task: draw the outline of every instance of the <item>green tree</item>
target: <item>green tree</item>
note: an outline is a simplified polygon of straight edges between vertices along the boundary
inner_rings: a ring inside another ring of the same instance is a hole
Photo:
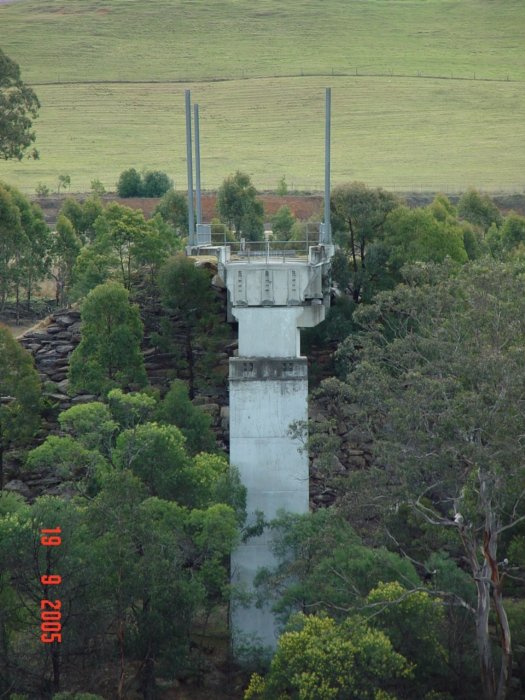
[[[94,196],[98,197],[102,197],[106,192],[105,186],[103,184],[97,177],[96,179],[92,180],[91,179],[90,188]]]
[[[361,617],[351,617],[338,624],[327,616],[306,616],[299,614],[291,623],[289,629],[280,638],[266,678],[254,673],[244,696],[245,700],[301,699],[306,700],[334,700],[339,697],[351,700],[394,700],[397,696],[390,691],[395,687],[395,679],[408,677],[412,671],[410,665],[403,656],[395,652],[389,639],[382,631],[371,629]]]
[[[40,418],[40,383],[30,354],[20,346],[7,328],[0,326],[0,489],[3,489],[4,477],[3,473],[4,455],[7,448],[14,443],[22,442],[33,436],[39,424]]]
[[[101,249],[105,248],[117,258],[122,283],[127,289],[131,289],[133,276],[139,265],[139,255],[145,244],[145,240],[152,229],[148,229],[144,216],[140,210],[136,210],[113,203],[106,207],[102,216],[97,219],[97,242]]]
[[[105,241],[96,241],[92,244],[83,246],[74,264],[72,275],[73,283],[71,287],[71,297],[75,300],[83,299],[89,292],[99,285],[108,281],[118,264],[118,259],[109,249]]]
[[[44,221],[42,213],[38,206],[29,202],[18,190],[8,185],[0,185],[0,218],[0,230],[2,234],[0,241],[0,299],[4,302],[8,294],[14,294],[16,306],[16,318],[18,322],[19,316],[21,291],[25,288],[29,307],[32,292],[36,284],[48,274],[50,259],[50,243],[49,230]]]
[[[93,631],[92,619],[93,609],[89,601],[89,588],[85,580],[86,562],[90,562],[81,509],[71,501],[45,495],[37,499],[31,507],[25,506],[0,518],[0,564],[2,571],[8,574],[14,597],[12,604],[20,616],[20,625],[11,639],[12,648],[7,650],[7,658],[12,674],[12,683],[29,690],[31,697],[45,697],[60,690],[64,672],[71,669],[71,659],[77,658],[82,646],[79,642],[87,631]],[[59,598],[61,605],[62,642],[43,644],[35,633],[41,623],[40,614],[42,600],[54,601]],[[61,546],[40,546],[40,529],[61,527]],[[41,575],[59,574],[63,578],[59,586],[41,582]]]
[[[112,387],[133,385],[144,386],[147,381],[140,345],[143,334],[143,328],[137,307],[129,303],[129,295],[126,289],[118,283],[109,282],[97,287],[88,294],[81,308],[82,328],[82,340],[70,357],[70,377],[72,391],[83,389],[98,394],[106,394]]]
[[[447,654],[443,644],[445,638],[444,609],[443,601],[423,590],[411,590],[397,581],[386,583],[381,582],[368,595],[366,601],[366,612],[374,613],[369,622],[374,628],[382,630],[389,638],[395,650],[414,665],[414,679],[417,683],[419,696],[423,697],[428,691],[437,689],[439,679],[442,685],[448,674]]]
[[[67,197],[63,203],[59,213],[68,218],[72,225],[76,234],[84,243],[93,239],[95,234],[95,222],[99,216],[103,214],[103,208],[100,199],[96,196],[90,196],[82,203],[73,197]]]
[[[250,240],[262,240],[264,227],[262,203],[256,199],[257,192],[250,179],[248,174],[238,171],[233,175],[228,176],[219,189],[217,196],[217,210],[221,219],[226,222],[230,229],[234,228],[237,239],[242,235]]]
[[[331,194],[331,210],[332,228],[335,238],[341,245],[346,255],[347,261],[344,277],[348,291],[356,304],[364,298],[369,299],[373,289],[382,287],[378,280],[382,273],[386,256],[381,246],[380,240],[388,214],[399,205],[397,198],[392,194],[380,189],[369,189],[364,183],[355,182],[335,187]]]
[[[113,456],[114,463],[119,467],[133,471],[147,487],[151,495],[186,504],[194,503],[196,499],[196,489],[198,485],[195,480],[190,459],[185,448],[185,438],[176,426],[162,426],[151,422],[124,431],[118,436]]]
[[[233,510],[220,504],[203,510],[183,508],[176,503],[157,498],[145,498],[145,491],[138,478],[128,471],[119,471],[109,475],[102,490],[89,507],[89,526],[98,567],[94,563],[94,571],[101,570],[101,576],[93,575],[93,586],[97,588],[99,597],[108,603],[120,653],[120,662],[117,697],[125,697],[125,657],[137,660],[140,664],[138,675],[143,697],[148,700],[155,696],[155,672],[169,678],[187,666],[190,643],[190,629],[196,618],[207,606],[206,600],[212,593],[209,587],[212,581],[222,589],[228,581],[227,557],[236,540],[237,532]]]
[[[133,429],[139,425],[150,421],[153,417],[157,403],[154,397],[144,393],[136,392],[125,393],[120,389],[114,389],[108,393],[108,404],[111,415],[121,429]]]
[[[21,225],[20,212],[14,200],[11,192],[4,186],[0,186],[0,300],[3,306],[8,296],[11,288],[13,277],[13,267],[16,271],[16,262],[19,258],[20,253],[20,249],[24,247],[26,237]]]
[[[98,486],[108,466],[106,461],[97,449],[89,449],[80,440],[76,440],[69,436],[64,437],[51,435],[44,442],[29,453],[25,467],[30,472],[39,472],[43,471],[56,477],[61,481],[60,488],[67,491],[72,487],[83,494],[87,493],[92,494],[98,490]]]
[[[21,285],[25,290],[27,307],[30,311],[33,292],[38,289],[39,283],[49,275],[51,260],[51,232],[44,219],[42,211],[37,204],[31,202],[30,207],[31,212],[28,218],[28,224],[25,230],[27,237],[27,245],[24,249],[21,259],[21,267],[23,271],[21,277]]]
[[[357,312],[356,318],[364,330],[343,343],[339,354],[346,374],[345,383],[330,382],[330,393],[345,410],[352,434],[371,440],[384,477],[375,481],[374,488],[378,498],[409,502],[424,522],[445,529],[460,547],[478,596],[474,616],[483,697],[492,700],[506,697],[511,676],[512,645],[502,590],[501,548],[504,534],[525,519],[521,498],[525,485],[525,476],[519,443],[522,432],[521,404],[525,375],[524,277],[522,267],[485,260],[465,266],[453,275],[449,269],[421,268],[406,272],[408,283],[377,297],[374,304]],[[500,636],[497,651],[488,629],[491,607]]]
[[[74,406],[60,413],[58,419],[61,429],[69,434],[88,450],[97,450],[102,454],[108,456],[111,450],[114,435],[117,431],[118,425],[113,418],[107,405],[100,402],[90,402],[90,403]],[[121,390],[113,390],[108,396],[108,401],[111,394]]]
[[[47,497],[28,507],[12,494],[0,495],[0,601],[12,604],[8,615],[0,606],[0,687],[12,691],[22,686],[36,697],[44,697],[70,677],[81,656],[87,672],[103,663],[117,670],[115,697],[127,698],[137,679],[144,699],[156,698],[155,675],[170,678],[191,668],[190,641],[196,631],[206,635],[206,621],[213,609],[224,606],[229,580],[228,557],[238,538],[238,526],[244,514],[244,490],[223,456],[200,454],[193,460],[184,449],[184,438],[176,427],[142,422],[151,416],[154,400],[144,394],[123,395],[118,389],[109,394],[109,406],[98,402],[72,407],[58,416],[61,428],[69,433],[67,437],[51,436],[29,454],[28,467],[60,470],[87,499],[65,500]],[[42,598],[52,597],[57,588],[39,586],[40,573],[59,573],[64,579],[60,585],[64,633],[61,644],[45,645],[34,639]],[[39,547],[40,528],[61,526],[62,544],[58,547]],[[185,504],[147,495],[153,491],[165,491]],[[110,451],[114,464],[104,459]],[[90,484],[93,467],[97,478]],[[217,500],[224,496],[231,506]],[[126,467],[128,464],[144,481]]]
[[[525,218],[512,212],[504,219],[501,229],[501,240],[503,247],[507,250],[511,250],[525,244]]]
[[[502,221],[502,216],[495,204],[488,195],[483,195],[474,189],[470,189],[462,195],[458,203],[457,210],[459,217],[465,219],[474,225],[480,228],[483,232],[487,232],[491,225],[494,224],[499,227]]]
[[[420,262],[443,262],[447,256],[459,263],[465,263],[468,258],[464,245],[463,232],[461,228],[448,218],[441,220],[437,219],[430,208],[410,209],[406,207],[399,207],[387,217],[384,228],[384,243],[388,250],[388,260],[390,268],[398,279],[401,266],[407,263]]]
[[[143,174],[142,185],[142,196],[152,198],[161,197],[169,190],[173,187],[173,182],[165,172],[155,170],[157,171],[147,171]]]
[[[51,273],[56,282],[56,300],[57,306],[64,306],[67,301],[67,297],[69,289],[72,283],[73,272],[74,266],[81,249],[81,244],[79,239],[70,220],[63,215],[59,215],[57,222],[55,235],[52,240],[51,252],[53,265]]]
[[[285,176],[284,174],[279,180],[277,186],[277,194],[280,196],[285,196],[288,192],[288,187]]]
[[[326,612],[335,617],[361,607],[370,591],[381,581],[387,582],[401,580],[415,588],[421,583],[412,564],[382,547],[372,548],[366,546],[341,514],[334,509],[322,509],[314,513],[302,516],[289,514],[284,514],[270,525],[273,532],[274,552],[279,563],[274,571],[262,570],[258,574],[257,583],[265,600],[275,599],[274,610],[286,621],[292,612],[299,610],[306,612]],[[283,591],[282,581],[289,581]]]
[[[138,197],[142,196],[142,180],[141,176],[135,168],[131,168],[124,171],[120,174],[116,187],[117,187],[117,193],[119,197],[124,198]]]
[[[188,394],[188,386],[180,380],[174,380],[171,384],[169,390],[158,407],[157,414],[159,421],[177,426],[185,437],[188,451],[192,454],[196,454],[200,452],[213,452],[216,448],[216,439],[211,427],[211,417],[190,401]]]
[[[73,292],[76,298],[81,298],[97,285],[116,277],[120,278],[125,287],[129,289],[147,273],[152,287],[158,270],[169,254],[181,248],[181,243],[170,225],[166,224],[158,214],[145,222],[143,212],[112,203],[103,210],[100,201],[96,198],[88,198],[78,212],[78,226],[86,243],[77,259],[73,274],[74,279]]]
[[[160,214],[156,214],[146,222],[146,227],[145,234],[139,237],[134,247],[134,255],[138,264],[149,272],[151,285],[153,286],[161,265],[165,262],[169,255],[178,252],[182,249],[182,243],[180,239],[169,224],[165,222]]]
[[[98,195],[96,194],[85,199],[82,205],[82,212],[81,225],[77,233],[85,240],[91,241],[94,239],[96,232],[96,228],[95,224],[99,216],[103,214],[104,209],[101,201]]]
[[[287,240],[290,238],[295,221],[295,218],[288,206],[282,206],[271,219],[272,229],[275,240]]]
[[[31,131],[33,119],[37,117],[40,104],[34,91],[22,81],[19,66],[0,49],[0,159],[6,160],[11,159],[21,160],[27,150],[35,141],[35,134]],[[38,158],[38,152],[34,148],[29,157]]]
[[[68,196],[62,203],[59,214],[65,216],[69,220],[78,236],[81,237],[83,233],[82,219],[83,215],[82,205],[74,196]]]
[[[161,215],[163,219],[173,227],[179,236],[187,235],[188,229],[188,210],[186,197],[182,193],[176,192],[172,187],[163,195],[161,200],[155,209],[155,213]]]
[[[214,381],[212,368],[215,361],[215,354],[228,332],[222,316],[217,296],[211,286],[210,276],[207,270],[195,266],[195,262],[185,256],[179,255],[168,260],[160,271],[158,281],[163,307],[171,315],[162,322],[162,334],[156,338],[156,342],[169,348],[173,348],[176,352],[180,370],[187,372],[190,398],[194,398],[198,383],[207,384]]]
[[[49,187],[40,181],[35,189],[35,192],[38,197],[45,197],[49,196],[50,192],[50,191]]]
[[[60,194],[60,192],[61,188],[66,189],[70,189],[71,183],[71,179],[70,175],[66,174],[62,174],[58,176],[58,194]]]

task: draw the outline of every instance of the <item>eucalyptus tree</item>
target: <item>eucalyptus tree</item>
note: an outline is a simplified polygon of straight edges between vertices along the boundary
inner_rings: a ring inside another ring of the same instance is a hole
[[[364,500],[380,519],[393,514],[380,504],[408,504],[423,522],[446,530],[460,548],[478,598],[472,609],[480,666],[481,687],[485,700],[501,700],[507,696],[512,670],[512,643],[503,595],[503,583],[507,577],[503,548],[514,528],[524,521],[525,471],[521,447],[525,393],[525,275],[521,265],[482,260],[455,270],[450,266],[419,266],[406,271],[405,284],[375,296],[374,303],[363,307],[353,316],[362,329],[341,344],[339,359],[343,380],[328,380],[323,390],[334,417],[347,424],[349,435],[358,441],[372,441],[376,462],[371,474],[363,473],[359,485],[353,480],[355,490],[371,489]],[[488,622],[492,611],[499,633],[499,643],[494,650]]]
[[[82,389],[98,394],[105,394],[113,388],[132,386],[143,387],[147,382],[147,378],[140,346],[143,336],[143,326],[137,306],[130,303],[128,291],[120,284],[115,282],[108,282],[97,287],[88,294],[81,308],[81,341],[72,354],[70,360],[70,375],[71,385],[75,390]]]
[[[22,81],[19,65],[9,57],[0,48],[0,159],[6,160],[11,159],[21,160],[34,142],[36,137],[32,130],[32,122],[38,115],[40,104],[34,91]],[[34,158],[38,158],[38,151],[34,148],[29,155]]]
[[[4,456],[5,452],[10,445],[29,439],[35,432],[39,426],[40,414],[40,382],[31,356],[15,339],[8,329],[0,325],[0,489],[2,489],[4,480],[3,469]]]

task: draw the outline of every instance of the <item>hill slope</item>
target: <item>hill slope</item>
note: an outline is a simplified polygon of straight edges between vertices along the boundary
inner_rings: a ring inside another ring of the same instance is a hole
[[[140,0],[76,0],[48,2],[23,0],[0,6],[0,24],[10,30],[2,34],[2,48],[22,66],[24,78],[34,85],[43,105],[36,127],[42,160],[35,164],[0,163],[0,176],[30,191],[40,181],[54,189],[59,172],[71,174],[73,190],[85,190],[96,176],[112,189],[120,171],[129,166],[165,169],[183,186],[185,171],[183,92],[189,86],[202,109],[203,185],[215,188],[227,173],[239,167],[252,173],[257,187],[274,187],[282,174],[299,189],[322,188],[323,87],[333,85],[334,182],[354,178],[401,189],[462,189],[469,185],[494,189],[521,189],[525,157],[525,129],[521,115],[524,109],[525,51],[520,32],[525,24],[525,5],[512,0],[491,3],[480,0],[344,0],[280,2],[276,0],[212,0]]]

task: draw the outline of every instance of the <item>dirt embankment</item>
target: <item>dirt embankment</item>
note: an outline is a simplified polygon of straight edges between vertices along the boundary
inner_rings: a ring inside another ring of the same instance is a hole
[[[259,194],[258,198],[263,202],[266,220],[270,219],[282,205],[288,206],[296,218],[304,221],[314,217],[321,217],[323,204],[322,195],[291,195],[281,196],[269,193]],[[58,213],[65,199],[70,196],[74,197],[82,201],[89,195],[85,194],[71,195],[67,194],[33,198],[43,210],[46,221],[50,226],[55,226]],[[113,195],[105,195],[102,200],[107,203],[115,202],[128,207],[142,210],[146,218],[151,217],[160,200],[159,198],[120,198]],[[203,193],[201,198],[202,204],[202,213],[203,221],[208,223],[217,216],[216,207],[217,193]]]
[[[269,221],[281,206],[288,206],[296,218],[301,221],[306,221],[313,218],[322,219],[323,211],[323,196],[319,194],[310,194],[300,195],[290,194],[283,196],[272,193],[262,193],[257,196],[264,203],[265,221]],[[65,199],[70,195],[82,201],[89,195],[85,194],[79,194],[71,195],[66,194],[33,198],[42,207],[47,224],[55,227],[59,211]],[[160,198],[120,198],[110,194],[103,197],[104,203],[115,202],[128,207],[142,210],[146,218],[151,217],[159,202]],[[492,198],[503,214],[507,214],[511,210],[525,217],[525,194],[513,194],[511,195],[493,195]],[[202,193],[202,217],[204,222],[208,223],[217,216],[216,207],[217,193]],[[425,206],[431,203],[437,193],[406,193],[400,196],[411,207]],[[459,199],[459,195],[450,195],[450,199],[455,205]]]

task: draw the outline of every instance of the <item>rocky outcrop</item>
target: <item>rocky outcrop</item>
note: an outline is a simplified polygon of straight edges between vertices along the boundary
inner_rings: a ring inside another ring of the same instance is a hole
[[[326,443],[333,445],[328,454],[316,454],[313,450],[310,454],[310,505],[312,509],[331,506],[336,500],[338,494],[332,484],[349,473],[368,469],[373,464],[372,444],[358,444],[351,435],[350,426],[341,420],[335,425],[329,421],[329,415],[322,401],[316,401],[310,403],[309,418],[311,432],[315,433],[317,438],[325,438]]]
[[[70,394],[68,376],[69,358],[81,339],[81,325],[80,312],[75,309],[63,309],[55,312],[28,331],[19,339],[23,346],[33,355],[38,373],[42,381],[44,395],[51,407],[47,413],[44,435],[60,433],[56,419],[59,412],[78,404],[93,401],[97,397],[86,392]],[[212,418],[212,425],[220,446],[227,452],[229,444],[229,414],[227,380],[229,359],[237,353],[237,340],[228,342],[216,356],[215,373],[224,378],[224,382],[195,397],[194,402]],[[159,306],[150,305],[143,315],[145,330],[143,352],[149,383],[164,393],[174,375],[175,358],[171,353],[162,351],[153,345],[154,334],[159,328],[159,323],[162,313]],[[330,472],[342,475],[350,470],[365,469],[372,462],[369,448],[354,444],[351,440],[346,426],[342,424],[338,426],[337,443],[339,447],[334,451]],[[47,474],[24,474],[19,461],[15,457],[7,474],[11,481],[6,484],[6,489],[18,493],[31,500],[42,493],[56,493],[60,486],[59,480]],[[310,495],[312,508],[327,506],[334,502],[336,494],[326,478],[326,470],[316,455],[310,457]],[[315,351],[309,359],[311,377],[317,382],[332,373],[332,349]],[[327,420],[319,403],[311,403],[310,418],[316,430]],[[179,372],[178,377],[185,379],[184,372]]]
[[[73,399],[84,401],[90,400],[94,398],[72,397],[68,396],[68,371],[70,355],[81,339],[80,330],[81,323],[79,310],[68,309],[55,312],[35,328],[28,331],[18,340],[33,356],[38,373],[43,385],[44,393],[56,406],[58,410],[63,410],[73,405]]]
[[[80,403],[87,403],[98,398],[86,392],[71,393],[68,378],[69,361],[71,354],[81,340],[81,325],[80,310],[62,308],[38,323],[19,338],[19,342],[32,354],[42,384],[44,397],[48,405],[41,437],[35,440],[35,445],[42,441],[47,435],[60,433],[57,417],[60,412]],[[194,403],[212,417],[212,427],[217,437],[218,443],[224,450],[228,450],[229,440],[228,396],[226,382],[228,370],[229,357],[236,353],[237,341],[228,343],[215,357],[214,374],[224,378],[224,382],[195,397]],[[172,379],[176,376],[185,380],[184,371],[175,373],[175,358],[171,353],[162,351],[153,345],[152,337],[159,327],[159,320],[162,314],[160,307],[154,305],[142,311],[145,330],[143,349],[144,362],[150,385],[159,389],[161,395],[166,392]],[[13,452],[7,461],[6,473],[8,480],[4,489],[17,493],[30,501],[43,493],[51,494],[60,493],[60,479],[48,474],[25,474],[18,453]]]

